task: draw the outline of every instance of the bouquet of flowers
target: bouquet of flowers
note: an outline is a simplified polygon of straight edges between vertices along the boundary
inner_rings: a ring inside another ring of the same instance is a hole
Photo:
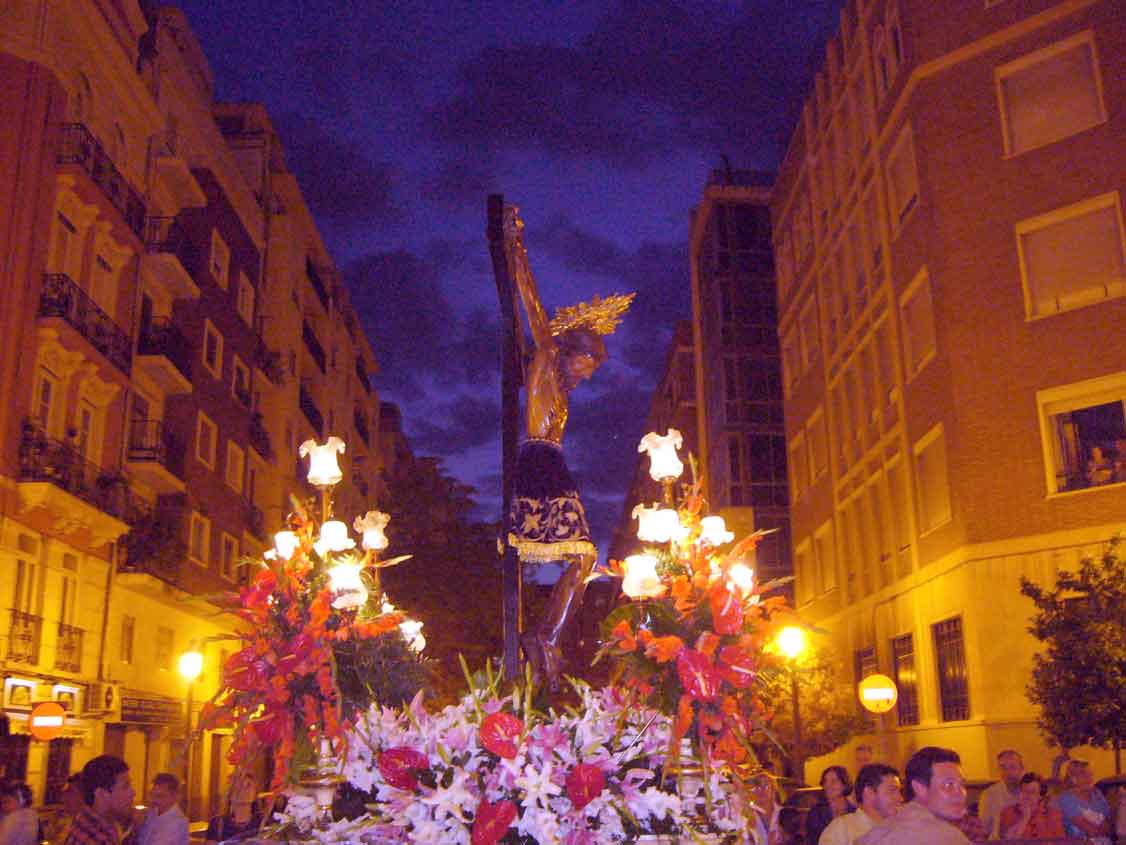
[[[659,783],[672,726],[669,718],[653,708],[639,707],[617,688],[596,689],[572,679],[580,705],[563,713],[542,713],[531,708],[531,686],[500,696],[498,679],[490,672],[487,683],[472,687],[459,703],[430,715],[418,699],[400,709],[373,706],[355,720],[342,773],[351,785],[369,794],[368,812],[356,819],[321,823],[313,799],[294,795],[280,819],[300,835],[319,842],[414,843],[456,843],[476,845],[525,842],[594,845],[626,841],[645,831],[666,829],[684,832],[697,829],[704,810],[710,805],[709,821],[716,830],[734,832],[744,827],[739,789],[722,771],[702,769],[696,777],[682,777],[675,792]]]

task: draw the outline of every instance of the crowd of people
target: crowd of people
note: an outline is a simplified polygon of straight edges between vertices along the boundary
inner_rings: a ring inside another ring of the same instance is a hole
[[[0,786],[0,845],[189,845],[189,822],[181,807],[181,782],[176,775],[166,772],[158,773],[150,782],[146,806],[138,807],[129,769],[124,761],[114,755],[102,755],[89,761],[82,770],[68,777],[61,796],[61,810],[50,823],[44,823],[32,805],[32,792],[26,783],[12,783]],[[257,783],[252,775],[243,773],[232,784],[227,811],[211,820],[206,831],[206,845],[238,841],[256,836],[263,820],[257,806]]]
[[[1013,750],[1002,750],[997,759],[1001,779],[982,792],[976,814],[968,808],[966,787],[959,755],[951,749],[926,746],[912,755],[902,774],[892,766],[871,761],[871,748],[863,745],[858,750],[859,770],[854,782],[845,766],[833,765],[821,772],[821,799],[802,817],[799,808],[778,806],[771,777],[764,773],[748,782],[749,795],[758,809],[754,845],[963,845],[991,840],[1050,841],[1078,840],[1097,845],[1110,845],[1116,833],[1120,842],[1126,841],[1126,788],[1119,788],[1110,801],[1096,786],[1092,767],[1085,761],[1061,757],[1049,778],[1025,770],[1021,755]]]

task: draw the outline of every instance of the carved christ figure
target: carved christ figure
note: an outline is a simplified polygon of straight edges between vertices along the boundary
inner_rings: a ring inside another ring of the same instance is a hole
[[[597,553],[577,488],[562,454],[562,439],[568,416],[570,391],[593,374],[607,356],[602,336],[613,331],[634,295],[608,297],[562,309],[549,321],[539,297],[522,239],[522,225],[516,207],[505,208],[505,249],[511,277],[515,280],[535,348],[525,374],[526,439],[519,449],[513,495],[507,522],[507,537],[523,563],[561,562],[566,568],[552,590],[546,616],[522,635],[522,647],[538,678],[545,678],[554,685],[563,667],[561,646],[562,636],[578,612]]]

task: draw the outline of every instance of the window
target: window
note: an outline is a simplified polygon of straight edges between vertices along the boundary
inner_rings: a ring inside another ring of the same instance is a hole
[[[889,154],[886,171],[893,234],[898,233],[911,210],[917,205],[919,188],[912,134],[910,126],[904,126]]]
[[[251,404],[250,370],[237,355],[232,358],[232,393],[236,400],[245,407],[249,408]]]
[[[898,725],[903,726],[914,725],[919,723],[917,678],[912,634],[906,634],[892,639],[893,679],[899,692],[896,705]]]
[[[876,674],[879,670],[876,651],[872,645],[868,647],[854,651],[854,680],[857,685],[865,678],[872,674]]]
[[[172,666],[174,647],[174,631],[170,628],[161,626],[157,628],[155,643],[155,663],[158,668],[165,670],[171,670]]]
[[[820,345],[817,314],[817,300],[811,296],[810,300],[801,312],[800,323],[802,366],[803,373],[814,365],[820,354]]]
[[[1049,493],[1061,493],[1126,482],[1126,372],[1037,392],[1037,396]]]
[[[936,351],[935,329],[932,300],[928,275],[924,268],[911,283],[901,299],[901,319],[903,327],[904,358],[906,366],[906,376],[908,380],[918,373],[934,356]]]
[[[189,535],[189,557],[198,564],[205,566],[210,562],[210,520],[197,512],[193,511],[190,518]]]
[[[795,499],[800,497],[808,485],[808,469],[806,445],[804,435],[800,432],[792,442],[789,449],[792,477],[793,494]]]
[[[200,411],[197,417],[196,442],[196,456],[198,460],[210,469],[215,469],[217,445],[217,429],[213,421],[204,413]]]
[[[238,313],[242,319],[248,326],[253,325],[255,292],[253,286],[250,282],[245,273],[240,272],[237,290],[237,309]]]
[[[833,526],[832,520],[828,520],[815,532],[814,543],[817,565],[817,578],[819,589],[823,592],[828,592],[836,589],[837,581]]]
[[[813,580],[812,549],[808,540],[799,544],[795,549],[795,562],[794,566],[795,578],[795,598],[798,605],[803,605],[816,596]]]
[[[245,468],[245,453],[242,448],[237,445],[232,441],[228,441],[225,468],[225,480],[227,485],[237,492],[242,493]]]
[[[223,337],[210,320],[206,320],[202,356],[204,365],[216,380],[221,378],[222,369]]]
[[[820,477],[828,469],[828,454],[826,426],[824,413],[819,409],[812,415],[807,427],[807,440],[809,447],[809,464],[811,481]]]
[[[890,506],[891,521],[894,532],[896,555],[897,577],[905,577],[911,573],[911,529],[910,525],[911,499],[906,472],[906,462],[898,456],[886,465]]]
[[[135,630],[136,622],[135,617],[128,615],[122,615],[121,619],[120,634],[119,657],[120,661],[130,665],[133,661]]]
[[[224,579],[234,582],[238,564],[239,552],[238,539],[224,532],[221,537],[221,574]]]
[[[936,656],[941,716],[942,721],[966,720],[970,717],[968,687],[962,621],[960,616],[931,625]]]
[[[1001,117],[1005,156],[1014,156],[1068,137],[1106,121],[1107,117],[1101,95],[1101,83],[1092,33],[1087,31],[996,69],[995,74]]]
[[[1124,255],[1123,222],[1119,195],[1115,191],[1017,223],[1016,233],[1028,318],[1047,316],[1126,294],[1126,259]]]
[[[228,285],[228,279],[230,255],[229,248],[217,229],[212,229],[208,267],[213,280],[221,287],[226,289]]]
[[[81,247],[76,227],[67,216],[59,211],[56,215],[54,231],[54,242],[52,254],[51,267],[57,272],[68,275],[72,280],[78,280],[81,257]]]
[[[876,358],[876,363],[880,385],[881,403],[887,406],[894,405],[897,393],[897,385],[894,367],[894,352],[889,325],[889,321],[884,320],[877,327],[875,336]]]
[[[919,489],[919,516],[921,533],[931,530],[951,520],[951,507],[947,474],[946,448],[943,427],[939,424],[920,440],[915,446],[916,473]]]
[[[84,398],[80,400],[77,412],[75,445],[81,455],[88,460],[94,463],[99,463],[101,441],[100,432],[100,412],[88,399]]]
[[[800,343],[796,327],[791,327],[782,338],[782,356],[785,396],[789,397],[801,374]]]
[[[38,382],[35,395],[34,417],[39,426],[47,433],[53,433],[52,423],[55,416],[56,398],[58,394],[58,379],[49,371],[44,368],[40,368]]]

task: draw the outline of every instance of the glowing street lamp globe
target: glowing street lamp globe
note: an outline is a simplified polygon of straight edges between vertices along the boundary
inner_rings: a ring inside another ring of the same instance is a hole
[[[204,655],[193,647],[180,655],[178,662],[178,671],[189,683],[193,682],[202,674]]]
[[[623,562],[625,572],[622,584],[622,590],[630,599],[641,599],[657,597],[664,593],[665,587],[656,571],[657,559],[651,555],[639,554],[627,557]]]
[[[309,456],[310,464],[307,477],[309,484],[323,489],[332,487],[342,480],[343,475],[338,463],[337,455],[345,452],[345,443],[340,437],[330,436],[324,444],[318,444],[312,439],[304,441],[299,448],[299,456],[304,457]]]
[[[673,508],[665,508],[658,505],[648,507],[638,504],[634,509],[631,515],[639,521],[638,538],[644,542],[664,543],[674,540],[680,540],[685,536],[686,530],[680,521],[678,512]]]
[[[278,532],[274,535],[275,551],[278,558],[287,561],[291,558],[300,544],[297,535],[292,531],[284,530]]]
[[[353,524],[353,528],[362,535],[361,545],[365,550],[380,551],[388,547],[389,542],[383,530],[388,523],[390,518],[388,514],[378,511],[369,511],[362,517],[356,517]]]
[[[806,634],[802,628],[795,626],[786,626],[779,632],[776,643],[779,651],[788,658],[792,660],[801,655],[806,650]]]
[[[677,429],[669,428],[666,435],[662,436],[654,432],[647,433],[639,443],[638,452],[647,452],[651,461],[650,474],[654,481],[660,482],[664,480],[678,478],[683,472],[684,467],[677,454],[677,450],[683,445],[683,439],[681,434]]]
[[[734,539],[734,533],[727,530],[723,516],[714,515],[703,517],[700,521],[700,542],[715,547],[725,544]]]
[[[363,567],[361,562],[354,560],[337,563],[329,572],[330,588],[334,596],[332,607],[336,609],[349,609],[361,607],[367,602],[368,592],[361,577]]]

